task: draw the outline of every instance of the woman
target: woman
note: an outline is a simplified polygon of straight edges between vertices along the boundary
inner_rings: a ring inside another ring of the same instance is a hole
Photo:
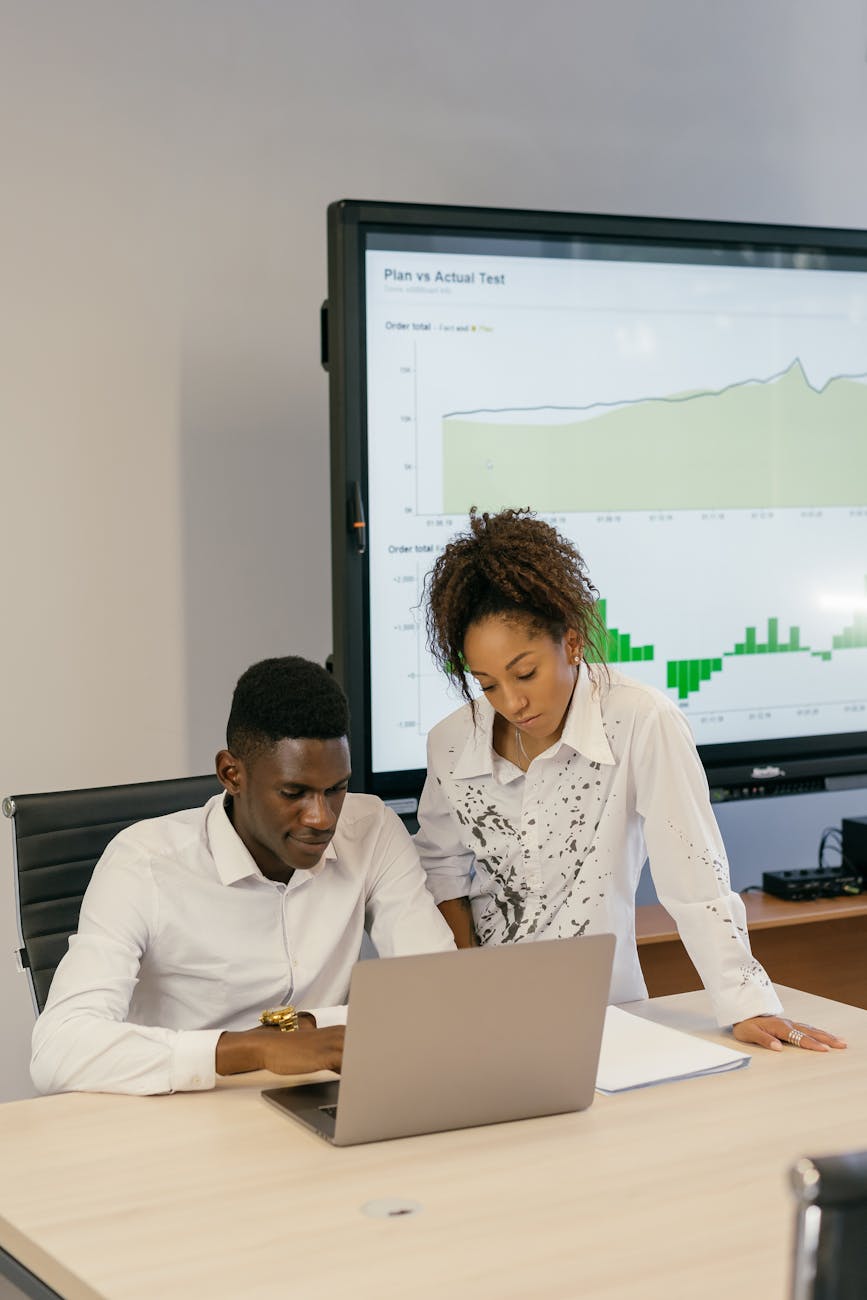
[[[641,869],[647,854],[660,900],[672,917],[709,994],[720,1024],[733,1026],[737,1039],[779,1050],[784,1042],[822,1052],[846,1044],[832,1034],[787,1020],[767,975],[750,951],[742,900],[731,891],[725,850],[711,810],[706,781],[688,726],[676,706],[660,692],[601,664],[605,633],[597,614],[597,594],[573,545],[527,510],[478,515],[473,509],[467,532],[449,543],[434,565],[427,587],[428,639],[433,656],[462,693],[467,703],[431,730],[428,742],[428,774],[420,804],[417,843],[430,888],[460,947],[612,931],[618,938],[610,1001],[623,1002],[647,997],[635,943],[634,897]],[[474,677],[482,694],[475,702],[469,683]]]

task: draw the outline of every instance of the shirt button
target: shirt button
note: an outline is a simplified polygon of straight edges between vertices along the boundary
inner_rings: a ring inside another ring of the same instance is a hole
[[[191,1081],[194,1085],[198,1086],[201,1082],[200,1076],[194,1075]]]

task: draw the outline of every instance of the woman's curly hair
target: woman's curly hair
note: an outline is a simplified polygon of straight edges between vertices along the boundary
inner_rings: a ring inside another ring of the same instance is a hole
[[[425,580],[426,619],[428,647],[436,663],[458,685],[466,701],[472,700],[462,648],[468,627],[486,618],[495,615],[525,621],[557,641],[571,628],[580,635],[584,660],[603,661],[608,635],[598,610],[598,592],[587,576],[583,559],[574,546],[554,528],[538,518],[528,509],[506,509],[494,514],[479,513],[474,506],[469,513],[469,529],[448,543]]]

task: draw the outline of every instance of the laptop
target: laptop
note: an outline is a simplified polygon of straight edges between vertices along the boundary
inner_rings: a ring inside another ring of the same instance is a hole
[[[614,935],[596,935],[365,961],[353,967],[341,1080],[264,1090],[263,1098],[337,1147],[580,1110],[592,1103],[615,947]]]

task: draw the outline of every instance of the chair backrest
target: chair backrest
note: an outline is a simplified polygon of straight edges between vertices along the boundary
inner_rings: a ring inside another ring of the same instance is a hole
[[[3,812],[13,823],[13,853],[21,967],[27,971],[37,1013],[43,1010],[57,965],[66,952],[69,936],[76,931],[82,899],[99,856],[118,832],[134,822],[201,805],[221,788],[215,775],[79,790],[13,796],[3,800]]]
[[[798,1201],[792,1276],[791,1300],[863,1300],[867,1293],[867,1150],[828,1157],[806,1157],[798,1161],[789,1174]]]

